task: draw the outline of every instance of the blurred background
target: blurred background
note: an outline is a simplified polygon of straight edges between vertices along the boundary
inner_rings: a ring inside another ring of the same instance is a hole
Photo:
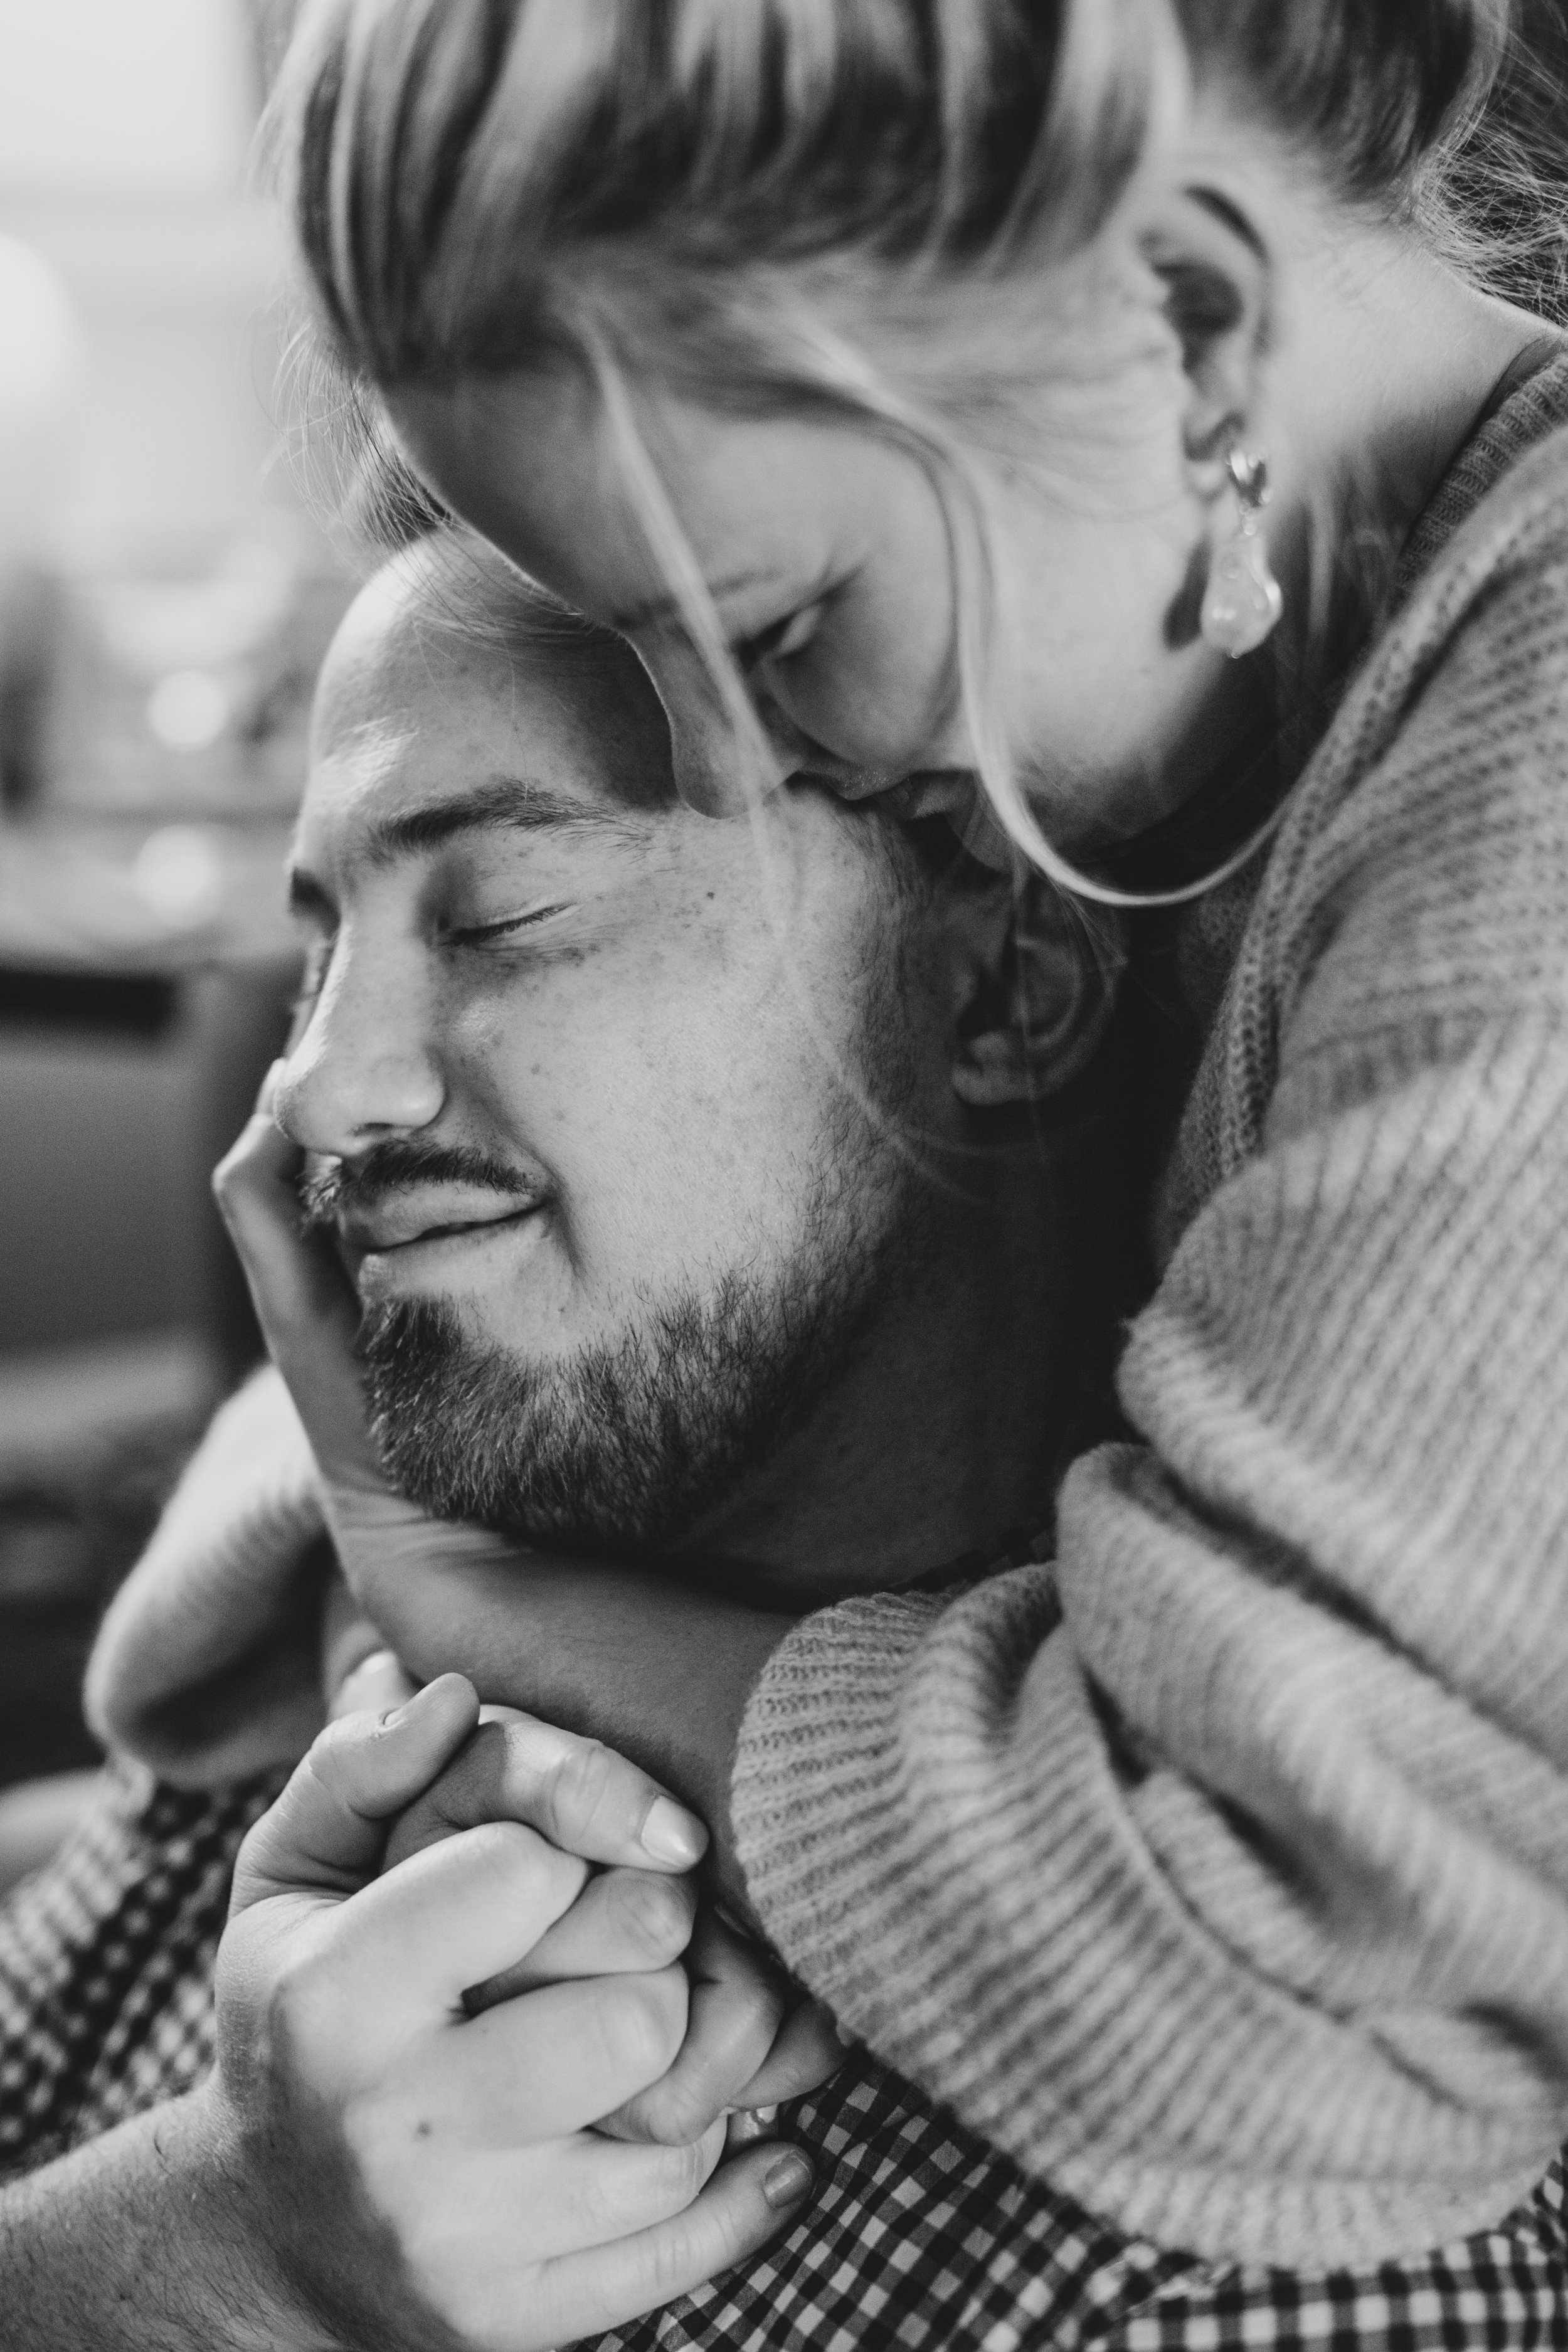
[[[278,872],[301,779],[308,692],[350,583],[298,494],[280,432],[281,237],[247,177],[268,45],[258,5],[228,0],[0,0],[0,1784],[91,1759],[79,1716],[79,1674],[93,1626],[212,1405],[258,1352],[243,1286],[207,1197],[207,1179],[280,1043],[295,974]]]

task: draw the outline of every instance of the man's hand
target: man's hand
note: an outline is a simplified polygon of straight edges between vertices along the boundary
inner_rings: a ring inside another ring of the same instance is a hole
[[[529,2352],[619,2325],[752,2253],[800,2203],[811,2173],[799,2151],[761,2147],[714,2172],[724,2146],[721,2125],[679,2147],[617,2144],[588,2127],[665,2076],[682,2044],[688,2012],[686,1977],[672,1959],[478,2004],[464,1996],[533,1955],[582,1895],[589,1868],[517,1820],[497,1819],[427,1843],[377,1878],[388,1820],[414,1801],[475,1729],[479,1702],[461,1677],[444,1676],[387,1718],[353,1715],[330,1726],[241,1851],[217,1976],[219,2063],[205,2097],[260,2236],[279,2253],[281,2273],[345,2345],[450,2343]],[[597,1841],[605,1854],[626,1848],[623,1830],[606,1822]]]
[[[618,1975],[542,1988],[488,2006],[464,2000],[468,1989],[535,1955],[577,1901],[589,1867],[515,1821],[443,1839],[378,1878],[388,1821],[417,1796],[472,1733],[479,1711],[471,1685],[447,1675],[386,1715],[358,1713],[332,1724],[242,1847],[217,1975],[219,2062],[208,2083],[0,2191],[0,2342],[44,2352],[531,2352],[616,2326],[752,2255],[802,2207],[812,2176],[802,2152],[762,2147],[719,2168],[721,2128],[679,2148],[618,2145],[585,2126],[664,2074],[680,2044],[688,2005],[675,1927]],[[605,1820],[598,1835],[609,1853],[625,1833]],[[690,1906],[677,1895],[666,1921],[683,1922]],[[358,1685],[391,1679],[384,1659]],[[563,1798],[563,1826],[583,1829]]]

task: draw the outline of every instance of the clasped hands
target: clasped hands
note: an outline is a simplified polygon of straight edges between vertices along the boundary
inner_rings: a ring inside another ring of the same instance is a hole
[[[726,2119],[815,2088],[843,2057],[826,2013],[799,1997],[696,1890],[703,1826],[645,1772],[605,1746],[505,1707],[485,1708],[464,1675],[445,1673],[415,1691],[389,1653],[366,1658],[342,1686],[332,1722],[242,1848],[217,1973],[218,2063],[204,2094],[205,2128],[260,2216],[248,2236],[269,2249],[268,2291],[299,2315],[298,2344],[454,2345],[526,2352],[602,2331],[671,2299],[754,2252],[805,2204],[813,2176],[804,2152],[770,2141],[726,2156]],[[350,1345],[353,1304],[335,1264],[297,1234],[293,1151],[272,1125],[265,1099],[216,1180],[269,1342],[316,1449],[331,1526],[351,1581],[359,1548],[453,1546],[494,1550],[483,1530],[437,1528],[388,1489],[370,1447]]]

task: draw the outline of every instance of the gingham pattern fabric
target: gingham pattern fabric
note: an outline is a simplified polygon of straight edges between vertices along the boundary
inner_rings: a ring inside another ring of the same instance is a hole
[[[1568,2225],[1562,2164],[1500,2228],[1416,2262],[1312,2279],[1272,2271],[1224,2270],[1123,2238],[992,2151],[865,2053],[855,2053],[824,2092],[784,2111],[784,2129],[816,2153],[820,2182],[810,2210],[788,2240],[763,2258],[599,2344],[599,2352],[1071,2352],[1081,2345],[1135,2352],[1466,2352],[1478,2347],[1568,2347]],[[278,1786],[276,1779],[212,1797],[175,1793],[136,1773],[108,1775],[100,1805],[57,1861],[0,1906],[0,2170],[27,2169],[197,2082],[212,2061],[211,1977],[237,1847]]]
[[[281,1785],[282,1775],[214,1797],[161,1788],[136,1767],[107,1772],[96,1808],[51,1864],[0,1904],[0,2174],[37,2166],[200,2081],[213,2057],[212,1969],[238,1844]]]

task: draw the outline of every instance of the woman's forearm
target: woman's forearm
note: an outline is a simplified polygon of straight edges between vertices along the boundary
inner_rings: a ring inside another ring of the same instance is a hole
[[[730,1816],[730,1780],[739,1727],[748,1697],[767,1660],[795,1622],[793,1617],[632,1570],[554,1561],[519,1552],[498,1540],[489,1561],[457,1553],[438,1572],[400,1579],[394,1570],[357,1581],[361,1598],[413,1674],[426,1676],[458,1666],[489,1700],[512,1705],[609,1744],[652,1773],[707,1821],[713,1839],[710,1867],[718,1885],[732,1902],[743,1895]]]

